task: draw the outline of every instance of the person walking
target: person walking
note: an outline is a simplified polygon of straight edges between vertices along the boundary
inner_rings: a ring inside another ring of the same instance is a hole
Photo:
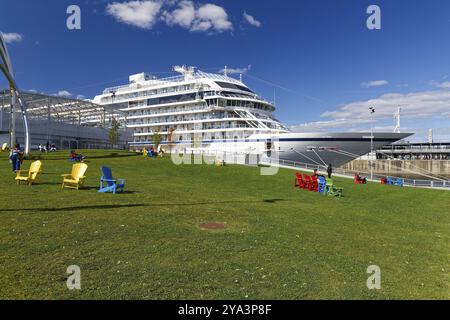
[[[332,172],[332,164],[329,164],[327,170],[329,180],[330,178],[331,180]]]

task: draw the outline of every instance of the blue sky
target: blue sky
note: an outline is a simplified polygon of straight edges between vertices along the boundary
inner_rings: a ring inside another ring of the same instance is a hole
[[[172,66],[178,64],[192,65],[206,71],[215,72],[226,65],[230,68],[245,69],[244,82],[265,98],[272,101],[275,93],[277,108],[275,116],[296,131],[347,130],[369,130],[372,124],[379,131],[391,131],[394,122],[393,114],[399,105],[402,109],[402,130],[416,132],[416,140],[425,140],[428,128],[434,128],[436,140],[450,140],[450,0],[417,1],[413,0],[378,1],[352,0],[337,0],[293,1],[288,0],[194,1],[180,0],[130,1],[0,0],[3,10],[0,11],[0,30],[8,37],[8,46],[19,86],[24,89],[54,94],[67,92],[73,95],[91,98],[105,87],[126,83],[129,74],[144,71],[167,77]],[[66,26],[66,8],[75,3],[81,8],[81,30],[68,30]],[[377,4],[381,10],[381,30],[369,30],[366,26],[367,6]],[[373,124],[369,118],[368,105],[377,109]],[[6,87],[6,82],[1,78],[0,87]]]

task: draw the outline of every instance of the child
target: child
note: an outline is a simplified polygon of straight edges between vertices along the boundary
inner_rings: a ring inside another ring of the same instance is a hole
[[[20,171],[20,166],[23,161],[23,153],[21,149],[19,144],[16,144],[10,155],[10,159],[12,163],[12,171],[15,172]]]

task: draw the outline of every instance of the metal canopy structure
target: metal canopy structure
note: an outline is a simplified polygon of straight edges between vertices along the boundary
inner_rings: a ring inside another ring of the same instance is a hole
[[[11,111],[11,115],[10,142],[11,148],[15,142],[15,114],[17,104],[19,105],[21,110],[23,122],[24,131],[25,139],[25,154],[28,154],[30,150],[30,138],[28,121],[27,114],[27,107],[25,102],[23,101],[19,92],[19,89],[14,79],[13,71],[12,66],[6,46],[1,31],[0,34],[0,69],[8,80],[11,98],[11,102],[10,107]]]
[[[39,93],[22,91],[20,94],[28,107],[27,110],[29,120],[47,120],[85,126],[90,126],[108,128],[113,118],[119,121],[124,121],[124,115],[118,110],[97,105],[88,100],[82,100],[56,96],[52,96]],[[8,90],[0,91],[0,107],[4,112],[10,108],[11,95]]]
[[[90,101],[57,96],[46,95],[42,93],[19,91],[22,101],[27,104],[27,115],[30,131],[29,144],[31,149],[37,149],[39,145],[54,144],[59,149],[89,149],[93,148],[100,149],[115,147],[109,142],[109,132],[113,118],[120,123],[119,140],[116,146],[120,148],[126,148],[130,133],[126,128],[126,118],[119,109],[120,106],[100,106]],[[7,90],[0,90],[0,141],[6,142],[5,136],[12,126],[11,107],[11,92]],[[16,110],[14,118],[15,136],[15,142],[25,144],[26,132],[20,113]]]

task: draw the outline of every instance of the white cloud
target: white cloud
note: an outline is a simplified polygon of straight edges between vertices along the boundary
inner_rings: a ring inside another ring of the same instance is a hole
[[[377,98],[364,101],[357,101],[341,106],[336,111],[327,111],[320,116],[326,120],[296,125],[291,128],[295,131],[315,131],[348,129],[353,130],[360,129],[362,125],[367,129],[371,122],[369,114],[369,107],[374,107],[376,111],[373,115],[375,125],[380,122],[393,121],[393,114],[397,111],[397,107],[401,107],[402,119],[408,119],[416,122],[418,127],[420,127],[420,120],[426,121],[432,119],[450,119],[450,90],[435,90],[433,91],[426,91],[403,94],[395,93],[384,94]]]
[[[66,98],[72,96],[72,93],[71,93],[66,90],[60,90],[57,94],[57,96],[61,97],[65,97]]]
[[[446,82],[435,83],[437,82],[432,82],[433,85],[438,88],[445,89],[450,89],[450,81],[444,81]]]
[[[121,22],[141,28],[146,29],[151,29],[157,20],[161,7],[161,3],[154,1],[147,0],[143,1],[131,1],[122,3],[114,2],[106,7],[106,12],[112,16],[117,20]]]
[[[84,100],[85,98],[85,96],[80,94],[76,96],[76,99],[80,100]]]
[[[409,93],[406,94],[392,93],[385,94],[375,99],[364,101],[353,102],[342,107],[339,110],[322,113],[321,117],[343,118],[366,119],[368,114],[368,108],[373,106],[376,110],[375,114],[375,118],[392,118],[392,114],[396,111],[398,107],[402,107],[402,116],[414,118],[426,118],[438,115],[450,115],[450,91],[436,90],[438,91],[428,91]]]
[[[261,22],[257,20],[251,15],[250,15],[245,12],[244,11],[243,15],[246,21],[251,25],[255,27],[259,27],[261,26]]]
[[[163,15],[163,19],[165,20],[168,25],[178,25],[184,28],[190,29],[195,18],[196,14],[196,10],[192,1],[181,1],[178,8],[170,13],[166,11]]]
[[[246,66],[248,67],[240,68],[227,68],[227,74],[246,74],[251,69],[251,65]],[[225,72],[225,67],[218,72],[224,74]]]
[[[366,88],[376,87],[383,86],[388,84],[388,81],[384,80],[372,80],[374,81],[363,82],[361,83],[361,87]]]
[[[233,28],[232,23],[228,20],[228,16],[224,8],[213,4],[206,4],[198,8],[196,15],[196,20],[194,21],[194,25],[192,29],[194,32],[197,29],[201,31],[206,31],[212,28],[212,29],[220,32],[230,30]]]
[[[107,5],[106,10],[107,14],[113,16],[117,21],[145,29],[151,29],[157,21],[162,21],[171,26],[179,26],[193,32],[199,32],[218,33],[233,30],[233,24],[229,21],[227,11],[222,7],[214,4],[208,3],[202,5],[196,4],[190,0],[136,0],[124,2],[115,2]]]
[[[176,25],[194,32],[221,32],[228,31],[233,29],[233,24],[229,21],[227,11],[222,7],[209,3],[199,6],[198,9],[192,1],[184,0],[179,3],[178,8],[171,12],[167,11],[164,12],[162,18],[169,26]]]
[[[3,38],[6,44],[7,43],[19,42],[23,40],[23,35],[16,33],[2,33]]]

